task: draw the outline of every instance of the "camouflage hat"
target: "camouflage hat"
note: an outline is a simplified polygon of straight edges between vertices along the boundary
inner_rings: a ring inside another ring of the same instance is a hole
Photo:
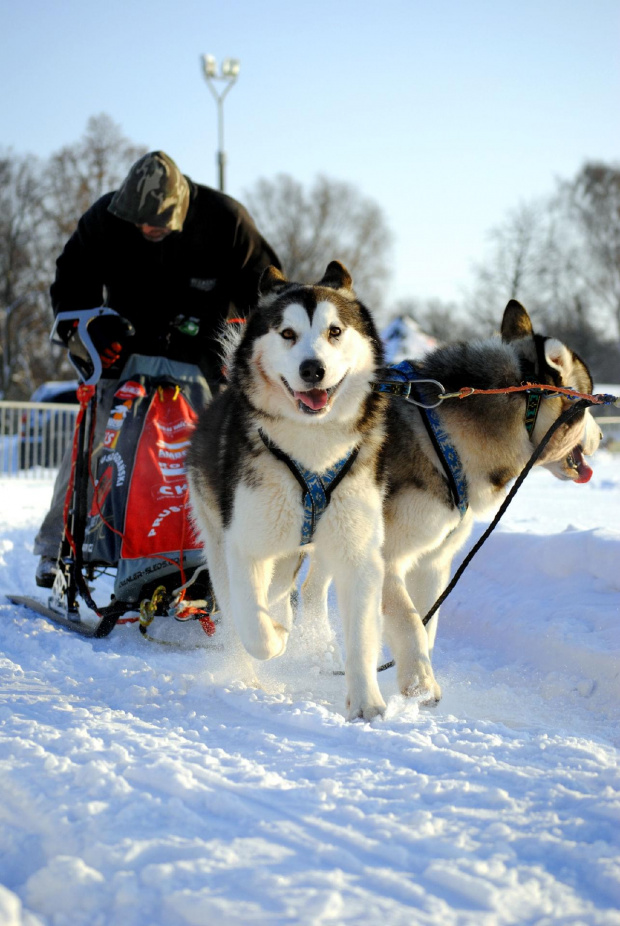
[[[111,201],[108,210],[119,218],[137,225],[147,225],[177,231],[182,229],[189,205],[189,186],[187,180],[170,157],[159,150],[143,156],[134,164],[125,180]]]

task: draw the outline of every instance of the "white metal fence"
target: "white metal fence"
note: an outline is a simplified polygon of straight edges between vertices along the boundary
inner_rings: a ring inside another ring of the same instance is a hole
[[[594,417],[600,425],[603,436],[601,447],[608,449],[615,452],[620,452],[620,416],[614,415],[607,415],[600,413],[594,413]]]
[[[72,404],[0,401],[0,477],[41,478],[57,470],[65,450],[72,440],[79,405]],[[620,416],[594,413],[599,422],[604,436],[604,445],[614,450],[620,450]]]
[[[71,404],[0,401],[0,476],[40,478],[57,470],[66,449],[72,441],[79,405]]]

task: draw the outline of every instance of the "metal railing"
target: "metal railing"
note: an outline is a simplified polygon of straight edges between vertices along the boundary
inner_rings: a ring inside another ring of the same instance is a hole
[[[620,452],[620,416],[600,413],[592,415],[600,426],[603,438],[600,447],[615,452]]]
[[[0,401],[0,477],[39,478],[52,475],[58,468],[66,449],[72,441],[79,406],[75,404],[19,402],[15,401]]]
[[[72,441],[79,406],[75,404],[0,401],[0,477],[38,478],[51,476],[58,468],[66,449]],[[620,446],[620,416],[594,414],[603,432],[604,438],[603,445],[615,450]]]

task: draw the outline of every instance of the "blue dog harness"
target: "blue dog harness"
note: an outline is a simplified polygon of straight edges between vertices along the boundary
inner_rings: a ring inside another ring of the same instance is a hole
[[[360,448],[356,447],[332,467],[320,474],[314,473],[304,468],[298,461],[294,460],[272,442],[266,434],[259,428],[259,434],[266,448],[279,460],[285,463],[302,488],[303,519],[301,535],[301,545],[306,545],[312,541],[318,522],[329,504],[333,491],[352,467]]]
[[[451,442],[435,409],[424,405],[416,388],[416,382],[429,382],[428,378],[422,377],[410,361],[404,361],[398,364],[387,367],[382,373],[387,379],[373,384],[374,391],[407,398],[418,406],[423,422],[436,453],[442,465],[454,505],[459,511],[462,518],[469,507],[467,480],[461,460],[456,449]]]

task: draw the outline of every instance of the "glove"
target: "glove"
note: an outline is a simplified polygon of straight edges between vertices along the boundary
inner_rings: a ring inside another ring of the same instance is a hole
[[[106,347],[100,350],[100,356],[102,367],[106,370],[110,369],[120,358],[123,346],[119,341],[113,341]]]
[[[115,316],[103,316],[93,320],[89,325],[88,330],[93,342],[94,346],[98,353],[104,370],[108,371],[120,362],[126,337],[133,335],[133,327],[125,319]]]

